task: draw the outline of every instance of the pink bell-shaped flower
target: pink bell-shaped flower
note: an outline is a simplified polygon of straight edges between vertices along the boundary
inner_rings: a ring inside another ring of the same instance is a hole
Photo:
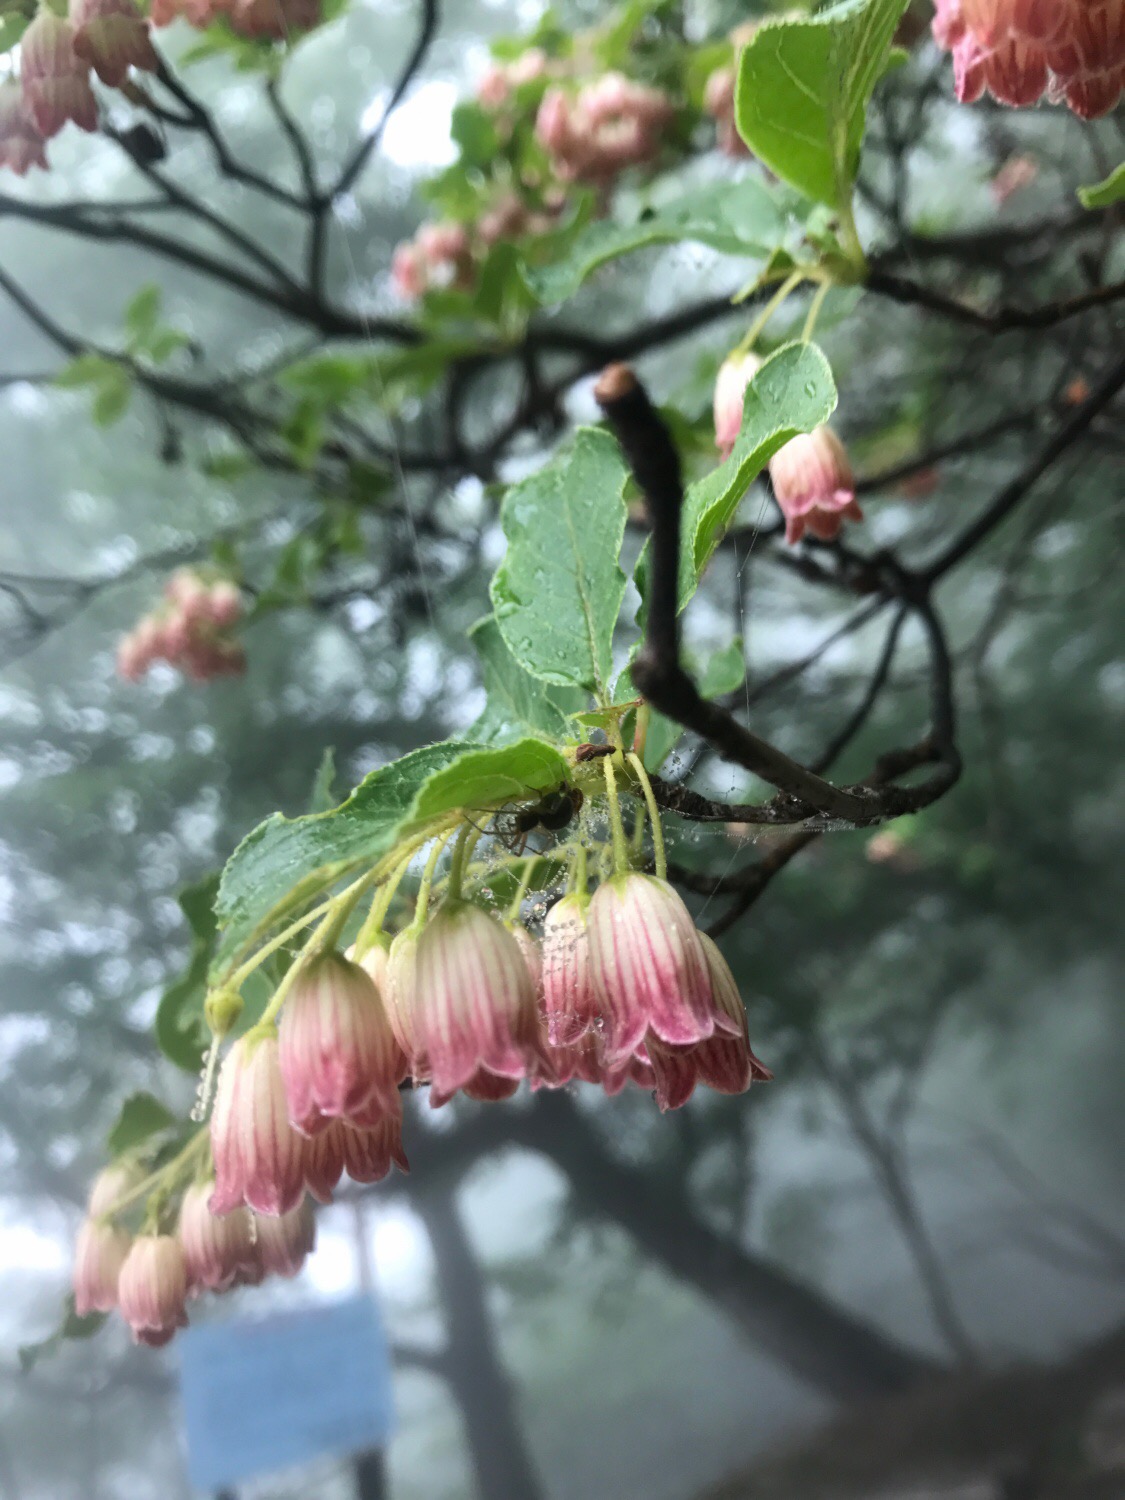
[[[588,896],[573,891],[559,900],[548,912],[543,925],[542,965],[542,1002],[546,1025],[547,1040],[553,1048],[573,1046],[597,1027],[600,1019],[600,1008],[591,973],[587,927]]]
[[[279,1216],[262,1217],[255,1215],[252,1221],[257,1254],[262,1268],[266,1274],[289,1278],[298,1275],[315,1244],[316,1229],[314,1209],[306,1196],[296,1207]]]
[[[690,914],[676,891],[665,880],[631,871],[602,883],[591,899],[587,920],[591,973],[603,1024],[602,1037],[605,1063],[611,1071],[627,1061],[650,1031],[664,1041],[685,1046],[711,1036],[717,1024],[726,1029],[730,1024],[715,1007],[705,952]]]
[[[95,1312],[108,1312],[117,1305],[119,1277],[132,1243],[132,1235],[109,1224],[88,1218],[80,1228],[76,1246],[73,1280],[75,1311],[80,1318]]]
[[[862,521],[863,513],[856,501],[854,476],[843,444],[828,426],[822,425],[809,434],[798,435],[785,444],[768,463],[775,496],[786,521],[786,542],[795,545],[807,531],[821,540],[832,541],[838,536],[845,520]]]
[[[707,1039],[687,1047],[670,1047],[651,1035],[645,1042],[643,1051],[653,1070],[656,1098],[662,1111],[680,1107],[688,1101],[697,1083],[703,1083],[722,1094],[738,1094],[746,1091],[752,1082],[769,1080],[772,1075],[750,1048],[745,1010],[729,965],[712,939],[701,932],[700,937],[708,965],[715,1005],[730,1024]]]
[[[741,353],[734,352],[724,360],[717,375],[713,399],[713,409],[716,443],[724,460],[729,457],[738,439],[742,423],[746,388],[761,367],[763,361],[753,352]]]
[[[519,1080],[535,1065],[539,1054],[535,990],[525,959],[511,933],[499,922],[468,902],[446,901],[422,931],[417,952],[415,1017],[420,1044],[429,1062],[432,1105],[440,1106],[483,1071],[502,1080]]]
[[[69,23],[42,4],[21,39],[20,79],[25,106],[40,134],[46,138],[54,137],[70,119],[86,132],[97,129],[97,106],[89,81],[89,64],[75,52],[73,29]]]
[[[313,1134],[333,1118],[351,1118],[364,1124],[385,1116],[400,1117],[402,1107],[397,1085],[404,1072],[404,1061],[379,992],[366,969],[338,954],[326,953],[313,959],[295,982],[283,1008],[279,1029],[279,1062],[292,1122],[305,1134]]]
[[[133,0],[70,0],[69,13],[75,53],[92,67],[104,83],[116,87],[122,83],[130,67],[153,72],[159,68],[159,60],[151,42],[148,25]]]
[[[13,78],[0,82],[0,164],[22,177],[34,165],[46,170],[48,166],[44,138],[25,103],[21,86]]]
[[[189,1289],[196,1293],[202,1290],[220,1291],[258,1279],[258,1260],[250,1211],[241,1206],[218,1216],[210,1209],[211,1183],[196,1182],[189,1185],[181,1203],[178,1231],[183,1250]]]
[[[304,1139],[290,1124],[275,1034],[251,1032],[235,1042],[220,1069],[210,1130],[217,1183],[209,1203],[215,1215],[228,1212],[244,1203],[262,1214],[285,1214],[298,1204],[304,1190]]]
[[[429,1079],[429,1061],[419,1028],[417,976],[419,933],[409,926],[398,933],[391,944],[386,960],[386,986],[382,988],[391,1024],[407,1062],[409,1071],[416,1083]],[[363,964],[378,966],[380,962],[372,950],[364,956]]]
[[[184,1252],[179,1240],[173,1236],[147,1234],[136,1238],[125,1260],[119,1277],[118,1302],[122,1316],[131,1327],[135,1341],[153,1347],[161,1347],[170,1341],[178,1328],[187,1324],[185,1308],[188,1286]]]

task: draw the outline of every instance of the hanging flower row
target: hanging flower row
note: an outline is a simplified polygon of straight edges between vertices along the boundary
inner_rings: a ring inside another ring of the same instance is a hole
[[[171,1161],[145,1174],[135,1163],[108,1168],[95,1184],[78,1248],[74,1293],[79,1313],[117,1307],[142,1343],[164,1344],[184,1321],[187,1297],[295,1273],[312,1244],[311,1199],[327,1203],[343,1176],[369,1184],[408,1164],[402,1146],[403,1088],[427,1086],[433,1108],[461,1095],[482,1102],[508,1099],[525,1079],[533,1090],[584,1082],[614,1095],[630,1084],[652,1091],[661,1110],[681,1107],[699,1084],[732,1095],[771,1075],[750,1048],[745,1011],[729,966],[666,879],[663,837],[642,762],[607,748],[586,776],[604,776],[607,833],[596,827],[591,798],[563,841],[550,847],[551,867],[566,867],[565,891],[550,905],[527,896],[528,883],[546,853],[511,851],[502,825],[511,809],[496,809],[485,826],[467,812],[411,842],[263,946],[209,996],[207,1012],[217,1048],[241,1015],[241,985],[298,930],[309,932],[256,1025],[232,1042],[220,1064],[211,1119]],[[500,867],[523,871],[505,919],[482,903],[480,892]],[[403,880],[430,842],[410,919],[392,935],[387,922]],[[617,781],[637,795],[633,835],[627,841]],[[646,817],[651,831],[653,874],[637,868]],[[342,945],[358,904],[375,889],[353,943]],[[553,795],[570,810],[582,799],[572,786]],[[125,1225],[143,1200],[143,1220],[135,1234]],[[439,890],[438,876],[446,849],[451,852]],[[487,855],[473,857],[483,837]]]

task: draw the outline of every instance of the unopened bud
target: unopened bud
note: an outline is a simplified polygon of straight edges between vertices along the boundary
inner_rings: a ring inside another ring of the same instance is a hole
[[[241,994],[234,989],[227,986],[208,992],[204,1007],[204,1014],[208,1026],[214,1036],[221,1039],[228,1035],[244,1010],[244,1004]]]

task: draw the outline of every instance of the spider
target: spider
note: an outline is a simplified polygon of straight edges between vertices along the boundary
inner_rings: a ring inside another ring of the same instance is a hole
[[[566,828],[582,808],[585,799],[582,791],[563,782],[555,790],[547,792],[535,803],[515,810],[511,815],[511,826],[507,831],[499,834],[500,841],[510,853],[523,854],[531,834],[540,828],[548,832],[556,833]]]

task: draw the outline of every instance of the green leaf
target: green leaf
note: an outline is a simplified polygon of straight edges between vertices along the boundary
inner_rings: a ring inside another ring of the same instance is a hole
[[[204,1004],[207,991],[207,973],[217,942],[217,928],[214,905],[219,885],[219,874],[213,874],[180,892],[179,903],[192,933],[193,947],[185,973],[164,992],[157,1009],[154,1028],[157,1043],[163,1053],[177,1066],[191,1073],[197,1073],[210,1041],[210,1033],[204,1018]]]
[[[647,246],[685,241],[705,244],[722,253],[741,256],[769,256],[775,252],[785,239],[787,220],[782,194],[752,177],[736,183],[713,184],[688,194],[674,202],[654,208],[631,225],[600,219],[580,232],[564,258],[548,266],[525,269],[524,278],[541,303],[556,304],[571,298],[586,278],[603,263]]]
[[[793,436],[809,432],[827,420],[836,406],[837,392],[827,360],[816,345],[797,343],[783,347],[767,359],[746,390],[741,432],[730,458],[687,489],[682,522],[679,607],[682,611],[697,589],[701,575],[732,521],[748,488],[771,456]],[[643,597],[647,580],[647,546],[638,563],[636,582]]]
[[[124,326],[131,339],[137,343],[146,342],[156,330],[161,310],[162,296],[160,287],[155,284],[148,284],[140,289],[127,306],[124,316]]]
[[[850,213],[851,192],[857,175],[868,101],[886,66],[893,36],[908,0],[843,0],[814,16],[780,20],[762,25],[741,52],[736,97],[736,121],[740,134],[754,153],[776,174],[811,198]]]
[[[334,747],[328,746],[323,753],[314,780],[309,803],[309,812],[314,814],[324,812],[336,805],[336,799],[333,794],[333,786],[336,775],[335,756]]]
[[[73,1295],[68,1295],[64,1304],[64,1313],[58,1326],[52,1334],[40,1341],[20,1346],[17,1351],[21,1372],[28,1373],[44,1358],[56,1353],[64,1340],[81,1340],[94,1336],[105,1323],[108,1315],[104,1313],[93,1313],[80,1318],[75,1311]]]
[[[55,375],[53,384],[62,389],[77,389],[103,383],[108,372],[110,375],[117,367],[115,362],[100,355],[86,352],[76,357]]]
[[[0,17],[0,54],[10,51],[20,40],[30,21],[31,17],[27,15],[11,13]]]
[[[277,813],[252,831],[235,852],[222,874],[216,908],[225,939],[212,971],[219,977],[226,959],[354,869],[372,866],[400,841],[424,830],[427,824],[459,808],[477,809],[519,798],[525,799],[557,785],[567,776],[567,763],[558,751],[538,740],[525,740],[509,747],[494,747],[451,741],[421,748],[370,774],[340,806],[327,812],[288,819]]]
[[[112,426],[123,416],[129,405],[132,393],[132,381],[127,371],[119,365],[109,365],[95,394],[92,406],[92,413],[95,423],[100,426]]]
[[[617,562],[627,517],[623,491],[628,475],[616,444],[607,432],[580,428],[571,444],[543,469],[510,489],[501,508],[501,522],[509,548],[492,582],[491,597],[502,636],[517,662],[533,675],[551,683],[584,688],[604,697],[611,672],[613,634],[625,588],[625,576]]]
[[[1078,197],[1083,206],[1088,209],[1098,209],[1107,207],[1125,198],[1125,163],[1121,163],[1102,183],[1083,187],[1078,190]]]
[[[734,692],[742,683],[745,677],[746,667],[744,644],[741,637],[736,637],[729,645],[714,652],[709,658],[700,675],[700,692],[706,698],[710,699]]]
[[[150,1137],[176,1123],[176,1117],[157,1099],[149,1093],[141,1091],[130,1096],[123,1102],[117,1119],[110,1131],[106,1141],[110,1156],[117,1156],[132,1150]]]
[[[482,676],[488,699],[486,710],[471,732],[475,738],[494,743],[532,733],[540,733],[557,740],[567,736],[569,715],[581,708],[587,699],[580,690],[548,687],[543,681],[527,672],[516,660],[506,645],[497,620],[490,614],[476,623],[468,632],[481,662]]]
[[[568,763],[559,750],[538,738],[526,738],[507,746],[483,747],[466,750],[450,765],[432,775],[419,791],[404,832],[458,809],[484,810],[513,801],[524,800],[556,787],[568,780]]]

